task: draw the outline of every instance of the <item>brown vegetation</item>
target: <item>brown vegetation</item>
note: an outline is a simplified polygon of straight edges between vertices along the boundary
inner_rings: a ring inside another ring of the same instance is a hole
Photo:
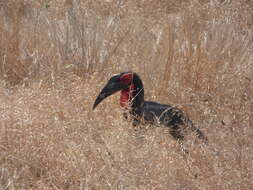
[[[165,0],[151,1],[129,0],[123,1],[107,0],[5,0],[0,3],[0,189],[171,189],[253,189],[253,102],[252,98],[253,86],[253,2],[246,0],[231,1],[227,0]],[[206,147],[194,141],[194,137],[189,137],[184,144],[190,154],[184,155],[179,146],[166,132],[163,128],[149,128],[136,131],[131,127],[131,123],[123,119],[117,96],[110,97],[93,112],[91,108],[97,94],[105,82],[112,74],[130,69],[140,74],[144,82],[146,99],[172,104],[182,108],[209,138],[210,146]]]

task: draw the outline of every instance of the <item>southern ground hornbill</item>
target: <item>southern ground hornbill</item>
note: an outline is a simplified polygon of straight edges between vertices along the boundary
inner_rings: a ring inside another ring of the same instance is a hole
[[[140,124],[148,124],[168,127],[170,133],[175,139],[179,140],[183,140],[185,135],[188,131],[192,131],[196,134],[198,138],[203,140],[207,143],[207,139],[204,135],[183,113],[180,109],[164,104],[160,104],[155,102],[149,101],[144,101],[144,90],[142,81],[140,77],[136,73],[130,72],[123,72],[110,78],[108,82],[102,90],[94,102],[93,109],[95,109],[98,104],[107,97],[121,90],[120,105],[127,110],[131,117],[133,121],[133,125],[136,126]]]

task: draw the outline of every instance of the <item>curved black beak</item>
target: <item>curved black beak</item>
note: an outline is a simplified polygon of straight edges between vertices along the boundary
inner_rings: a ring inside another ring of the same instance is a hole
[[[106,85],[102,90],[96,99],[93,105],[93,110],[95,109],[97,105],[101,102],[107,97],[119,91],[128,87],[127,85],[123,84],[118,80],[115,80],[115,78],[111,78]]]

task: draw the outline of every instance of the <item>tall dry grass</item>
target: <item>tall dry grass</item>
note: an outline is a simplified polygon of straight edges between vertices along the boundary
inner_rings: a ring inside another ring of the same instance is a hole
[[[253,189],[253,171],[252,129],[253,123],[252,81],[253,71],[252,43],[253,5],[251,1],[242,0],[236,1],[220,1],[209,0],[203,1],[149,0],[143,1],[57,0],[53,1],[15,0],[0,1],[0,166],[0,189],[224,189]],[[196,142],[193,137],[189,137],[183,146],[190,152],[185,156],[180,147],[163,128],[149,128],[136,131],[131,127],[131,123],[122,119],[122,112],[118,105],[118,95],[110,97],[100,105],[96,111],[91,110],[94,99],[111,74],[127,70],[131,70],[139,73],[143,79],[146,99],[169,103],[183,109],[208,137],[210,146],[206,147]]]

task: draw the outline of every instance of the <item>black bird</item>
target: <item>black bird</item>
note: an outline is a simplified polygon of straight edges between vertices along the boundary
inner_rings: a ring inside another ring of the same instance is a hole
[[[93,111],[97,105],[107,97],[121,90],[120,105],[127,110],[133,121],[133,125],[136,126],[142,123],[147,123],[153,125],[161,125],[169,128],[169,132],[175,139],[179,140],[183,140],[186,133],[188,130],[195,132],[198,138],[203,140],[207,143],[207,139],[203,133],[185,116],[181,110],[175,107],[168,105],[144,100],[144,90],[142,81],[140,77],[136,73],[130,72],[124,72],[111,77],[96,99],[93,106]]]

